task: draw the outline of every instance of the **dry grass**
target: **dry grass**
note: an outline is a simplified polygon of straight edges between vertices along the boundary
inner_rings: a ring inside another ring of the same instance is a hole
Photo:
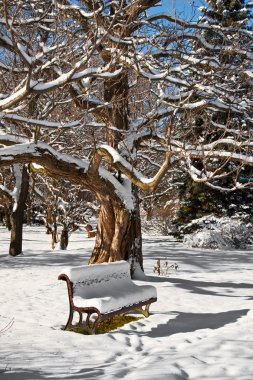
[[[137,317],[130,315],[118,315],[106,320],[99,323],[98,328],[97,334],[104,334],[115,330],[125,325],[125,324],[137,321],[143,318],[144,317]],[[75,327],[70,330],[81,334],[87,335],[90,335],[90,332],[85,329],[85,327]]]

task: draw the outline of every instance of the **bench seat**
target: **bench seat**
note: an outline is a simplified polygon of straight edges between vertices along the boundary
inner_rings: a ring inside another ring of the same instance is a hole
[[[93,314],[97,314],[94,327],[90,329],[95,331],[99,321],[109,318],[113,315],[136,310],[141,311],[146,316],[148,316],[149,305],[157,300],[157,294],[155,286],[145,285],[136,285],[132,280],[130,276],[130,267],[128,262],[122,261],[118,262],[88,265],[78,267],[66,268],[60,273],[58,279],[66,281],[68,286],[70,309],[69,319],[64,329],[70,329],[73,327],[72,323],[74,310],[78,312],[80,316],[78,326],[83,325],[82,318],[83,313],[87,314],[86,324],[91,327],[90,316]],[[145,311],[141,308],[146,305]]]
[[[109,313],[115,310],[145,301],[151,298],[157,298],[156,290],[153,286],[145,285],[139,286],[133,283],[131,284],[122,281],[121,285],[116,287],[105,287],[101,289],[94,293],[88,290],[84,287],[78,289],[73,298],[73,301],[76,306],[81,308],[84,307],[95,307],[100,310],[101,314]]]

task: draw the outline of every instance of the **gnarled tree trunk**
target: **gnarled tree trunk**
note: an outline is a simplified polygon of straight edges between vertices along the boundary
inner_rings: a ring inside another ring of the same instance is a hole
[[[29,189],[29,174],[26,165],[24,165],[22,171],[22,179],[21,183],[20,192],[12,213],[11,218],[11,239],[10,243],[9,254],[13,256],[16,256],[22,253],[22,248],[23,226],[23,222],[25,206],[28,193]]]
[[[99,190],[96,192],[101,206],[99,214],[95,246],[90,261],[91,264],[124,260],[129,261],[131,265],[131,269],[132,275],[138,263],[143,271],[142,243],[140,215],[138,193],[137,189],[132,185],[132,194],[128,194],[134,199],[134,209],[128,210],[123,202],[116,194],[116,188],[114,194],[108,191],[101,196]],[[110,147],[117,148],[121,138],[121,131],[125,131],[129,130],[129,103],[128,95],[129,91],[128,78],[128,72],[124,70],[121,74],[104,82],[104,100],[112,104],[112,108],[108,110],[110,122],[113,128],[107,130],[107,142]],[[118,179],[120,183],[121,173],[118,172]]]
[[[143,271],[142,245],[140,211],[138,199],[136,193],[135,200],[135,210],[127,210],[124,205],[120,203],[111,194],[100,199],[101,205],[98,220],[96,240],[93,252],[89,262],[90,264],[123,260],[129,261],[131,265],[131,271],[134,272],[136,265],[139,265]]]

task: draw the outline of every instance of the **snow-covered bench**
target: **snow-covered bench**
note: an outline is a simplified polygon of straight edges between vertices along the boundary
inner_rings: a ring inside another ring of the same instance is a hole
[[[95,333],[99,322],[103,320],[108,319],[117,314],[125,314],[131,311],[138,311],[148,318],[149,314],[149,305],[157,300],[156,288],[149,285],[137,285],[131,280],[130,273],[130,267],[127,261],[118,261],[120,262],[107,263],[66,268],[65,270],[60,273],[58,279],[66,281],[68,290],[70,310],[68,320],[64,330],[79,326],[84,326],[93,333]],[[79,313],[79,322],[73,326],[73,316],[75,311]],[[86,321],[83,323],[83,314],[86,313]]]

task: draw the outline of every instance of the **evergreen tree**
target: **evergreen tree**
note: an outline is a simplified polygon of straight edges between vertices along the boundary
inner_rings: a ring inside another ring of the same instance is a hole
[[[213,23],[225,27],[244,27],[248,24],[249,20],[252,16],[250,12],[250,8],[252,7],[251,3],[246,2],[243,0],[205,0],[209,7],[200,7],[200,11],[203,13],[202,20],[208,23],[212,22]]]
[[[182,224],[187,223],[194,219],[210,214],[214,214],[218,216],[225,215],[231,215],[243,210],[251,215],[252,201],[249,190],[229,192],[220,192],[219,190],[208,187],[203,183],[195,183],[189,175],[184,175],[183,184],[179,190],[180,208],[177,214],[176,223]],[[207,6],[198,8],[203,13],[199,18],[200,23],[211,27],[202,32],[204,39],[211,45],[218,46],[222,46],[226,44],[224,34],[220,32],[221,28],[229,28],[229,34],[231,39],[238,41],[246,46],[251,46],[252,38],[248,32],[249,27],[249,21],[252,17],[250,12],[251,4],[242,0],[206,0]],[[212,115],[205,113],[200,113],[195,116],[195,133],[187,137],[193,141],[200,137],[208,143],[210,143],[219,137],[228,137],[237,127],[240,131],[242,125],[247,124],[249,129],[248,121],[243,118],[234,112],[230,110],[226,112],[220,111],[213,112]],[[223,66],[223,72],[224,76],[220,78],[220,87],[224,86],[229,71],[231,71],[231,67],[239,63],[238,58],[232,53],[225,50],[219,49],[216,54]],[[245,78],[240,77],[236,74],[234,77],[234,87],[228,89],[233,97],[239,91],[246,93],[250,91],[251,86],[250,81]],[[253,176],[252,169],[246,166],[243,169],[244,174],[240,181],[248,182]],[[204,49],[197,42],[193,47],[199,57],[203,56]],[[203,170],[202,162],[195,160],[194,165],[199,171]],[[243,57],[239,57],[242,69],[247,67],[247,62]],[[224,166],[224,171],[232,171],[233,167],[229,164]],[[223,183],[224,187],[228,187],[229,178],[224,178]],[[213,128],[217,125],[217,129]]]

